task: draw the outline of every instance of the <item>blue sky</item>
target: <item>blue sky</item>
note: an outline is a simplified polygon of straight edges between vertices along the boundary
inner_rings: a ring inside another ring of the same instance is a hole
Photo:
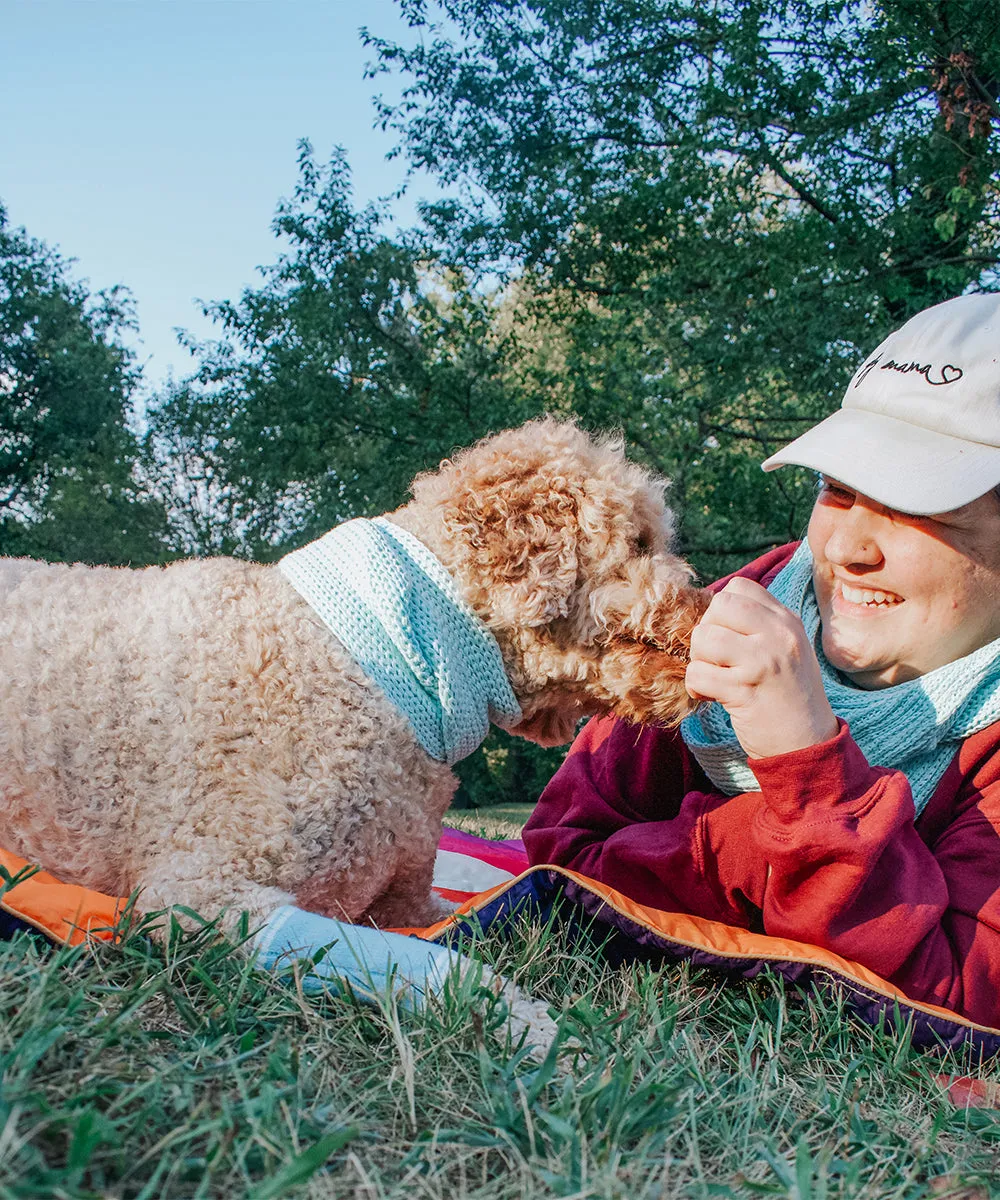
[[[0,79],[0,197],[11,220],[78,261],[73,271],[97,288],[123,282],[136,296],[147,380],[155,386],[170,369],[183,374],[192,362],[176,342],[172,327],[183,326],[202,338],[211,332],[194,299],[229,299],[259,278],[254,267],[273,260],[278,244],[268,228],[278,199],[294,188],[297,139],[308,136],[322,159],[336,143],[345,146],[353,170],[356,203],[393,191],[406,173],[401,160],[385,161],[394,136],[373,129],[372,94],[399,88],[390,78],[363,79],[364,66],[374,55],[361,45],[358,28],[366,24],[374,34],[406,40],[411,35],[391,0],[125,0],[3,0]],[[413,220],[412,198],[396,207],[401,222]]]

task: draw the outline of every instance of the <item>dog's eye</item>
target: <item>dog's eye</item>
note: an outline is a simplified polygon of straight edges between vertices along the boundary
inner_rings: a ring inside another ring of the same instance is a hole
[[[644,534],[639,534],[633,541],[633,546],[636,554],[640,556],[644,556],[649,554],[652,548],[652,544],[651,539]]]

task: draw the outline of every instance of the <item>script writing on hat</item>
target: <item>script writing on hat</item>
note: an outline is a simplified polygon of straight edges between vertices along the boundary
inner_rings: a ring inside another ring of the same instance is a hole
[[[903,374],[916,373],[921,375],[930,386],[940,386],[956,382],[965,375],[962,368],[949,363],[939,367],[931,363],[922,364],[918,361],[898,362],[891,358],[880,364],[881,355],[876,355],[862,366],[855,377],[854,388],[858,387],[876,366],[881,370],[892,370]]]

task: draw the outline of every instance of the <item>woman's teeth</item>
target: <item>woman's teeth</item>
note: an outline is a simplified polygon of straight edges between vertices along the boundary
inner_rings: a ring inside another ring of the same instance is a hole
[[[841,590],[844,599],[851,603],[869,606],[891,606],[902,602],[902,598],[891,593],[887,593],[880,590],[870,590],[851,587],[842,583]]]

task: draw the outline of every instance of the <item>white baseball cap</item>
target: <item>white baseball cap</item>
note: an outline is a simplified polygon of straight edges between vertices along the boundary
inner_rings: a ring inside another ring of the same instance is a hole
[[[1000,485],[1000,294],[961,296],[920,312],[885,340],[857,371],[848,387],[840,409],[762,463],[765,472],[790,463],[812,468],[895,510],[911,514],[936,514],[959,508]]]

